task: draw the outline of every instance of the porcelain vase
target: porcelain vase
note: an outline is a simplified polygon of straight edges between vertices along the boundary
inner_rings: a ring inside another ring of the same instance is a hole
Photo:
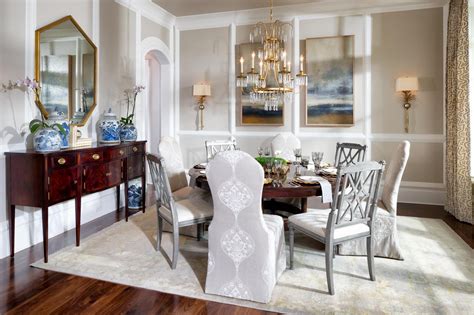
[[[37,130],[33,137],[33,143],[35,151],[42,152],[48,152],[59,151],[61,148],[62,140],[59,132],[52,128],[44,128]]]
[[[120,138],[122,142],[129,142],[136,141],[137,137],[137,128],[132,124],[125,124],[127,125],[122,125],[120,131]]]
[[[61,125],[64,129],[66,134],[60,133],[61,141],[61,148],[69,148],[69,143],[70,127],[69,122],[68,122],[64,113],[60,112],[54,112],[49,115],[48,121],[48,125],[55,124],[55,123]]]
[[[99,122],[99,142],[103,144],[116,144],[120,143],[120,122],[116,119],[116,115],[109,110],[109,111],[103,115],[103,119]]]
[[[141,179],[137,179],[135,180],[134,180],[129,183],[128,192],[128,207],[131,209],[137,209],[141,208],[142,202],[142,184]]]

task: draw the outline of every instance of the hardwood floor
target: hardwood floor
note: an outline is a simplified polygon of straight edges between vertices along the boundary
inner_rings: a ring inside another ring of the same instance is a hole
[[[28,267],[31,263],[42,258],[42,243],[17,253],[14,258],[7,258],[0,260],[0,313],[15,314],[60,314],[85,313],[116,314],[120,313],[135,314],[149,314],[153,313],[170,314],[272,314],[267,312],[241,307],[179,296],[91,279]],[[468,224],[459,222],[450,215],[446,214],[442,207],[435,206],[404,204],[399,204],[399,215],[442,219],[473,248],[473,226]],[[111,213],[81,226],[83,238],[95,233],[116,222],[123,219],[123,210],[119,213]],[[50,253],[75,243],[75,231],[72,230],[50,239]]]

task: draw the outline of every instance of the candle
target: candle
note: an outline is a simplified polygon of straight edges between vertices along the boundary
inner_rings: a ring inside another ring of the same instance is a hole
[[[286,51],[283,51],[282,55],[283,59],[283,64],[286,64]]]
[[[287,71],[290,72],[291,72],[291,62],[288,62],[287,65]]]
[[[242,56],[240,59],[240,63],[241,71],[239,72],[243,73],[243,68],[244,60]]]
[[[304,58],[302,54],[300,57],[300,71],[303,72],[303,64]]]
[[[263,62],[262,60],[259,62],[260,72],[261,77],[263,74]]]
[[[255,62],[255,52],[252,52],[252,69],[256,68],[255,67],[254,60]]]

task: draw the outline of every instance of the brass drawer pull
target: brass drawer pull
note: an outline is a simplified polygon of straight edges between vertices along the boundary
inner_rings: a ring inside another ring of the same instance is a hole
[[[125,151],[121,150],[119,151],[120,155],[123,155],[125,153],[123,152]]]
[[[139,149],[135,146],[135,148],[134,146],[132,150],[134,151],[132,152],[137,152],[138,150]]]
[[[62,158],[59,158],[57,162],[58,162],[58,164],[62,165],[66,163],[66,159]]]
[[[100,155],[98,154],[93,154],[92,157],[94,160],[99,160],[100,159]]]
[[[104,175],[109,176],[113,173],[109,172]]]

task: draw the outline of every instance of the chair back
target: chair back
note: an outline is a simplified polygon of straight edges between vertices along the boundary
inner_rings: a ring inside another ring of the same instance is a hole
[[[345,166],[365,161],[365,157],[367,146],[355,143],[337,143],[336,149],[335,162],[335,167],[341,166]]]
[[[188,186],[188,183],[185,170],[181,151],[179,143],[175,139],[171,137],[162,137],[159,146],[159,153],[162,158],[166,161],[166,172],[168,176],[170,186],[172,192]]]
[[[235,139],[232,139],[228,140],[223,140],[205,141],[206,153],[207,161],[209,162],[217,153],[227,151],[231,151],[236,149],[236,141]]]
[[[287,160],[291,161],[295,161],[296,158],[294,153],[294,149],[301,148],[301,143],[299,139],[295,135],[291,133],[280,133],[273,138],[271,142],[272,151],[274,156],[278,156]]]
[[[404,141],[399,144],[387,168],[382,195],[382,201],[384,205],[389,212],[395,216],[397,209],[398,194],[401,181],[409,156],[410,150],[410,142]]]
[[[360,162],[353,165],[345,166],[339,166],[336,181],[332,206],[327,228],[328,230],[327,237],[332,237],[334,228],[361,223],[366,223],[372,226],[373,220],[375,214],[381,178],[384,170],[385,162],[367,161],[369,162]]]
[[[269,250],[275,250],[274,237],[266,225],[262,214],[261,201],[264,182],[264,171],[260,164],[247,153],[240,151],[226,151],[217,154],[208,164],[206,173],[212,194],[214,209],[214,216],[209,228],[209,258],[212,262],[208,268],[206,284],[206,292],[213,292],[213,288],[221,288],[218,294],[253,300],[266,293],[262,290],[254,290],[254,288],[260,288],[263,280],[261,271],[268,267],[272,255],[267,254]],[[266,300],[267,296],[259,298]]]
[[[154,187],[155,195],[157,202],[157,208],[163,207],[167,209],[171,214],[172,221],[174,221],[169,223],[177,222],[177,214],[174,203],[174,199],[172,193],[165,166],[165,160],[160,155],[156,155],[151,153],[146,154],[149,166],[151,176]]]

